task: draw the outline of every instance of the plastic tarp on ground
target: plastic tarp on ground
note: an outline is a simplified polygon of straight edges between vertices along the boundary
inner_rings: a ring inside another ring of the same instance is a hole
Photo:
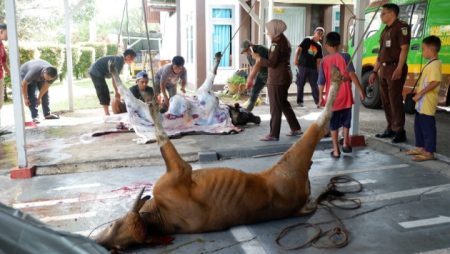
[[[7,254],[18,253],[65,253],[63,254],[80,253],[92,254],[101,253],[109,253],[107,250],[90,239],[82,236],[69,233],[56,231],[48,228],[45,224],[26,214],[0,203],[0,254],[7,253]]]

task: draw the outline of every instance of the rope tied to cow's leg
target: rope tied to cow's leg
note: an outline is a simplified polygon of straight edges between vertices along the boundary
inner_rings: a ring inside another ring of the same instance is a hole
[[[315,205],[328,211],[334,219],[337,225],[329,230],[323,231],[321,227],[314,223],[301,222],[287,227],[282,230],[276,238],[276,242],[282,249],[287,251],[292,250],[297,250],[311,246],[322,249],[327,248],[341,248],[346,246],[349,242],[349,232],[346,228],[341,219],[337,216],[333,210],[335,208],[346,210],[351,210],[361,208],[361,201],[358,199],[344,197],[345,194],[362,192],[363,188],[362,184],[352,177],[344,175],[340,175],[331,178],[326,188],[315,201]],[[301,227],[306,229],[309,228],[313,228],[315,232],[312,237],[311,237],[303,243],[299,245],[291,247],[285,245],[281,243],[281,240],[294,230]],[[342,190],[339,184],[345,184],[348,186],[352,186],[351,182],[357,187],[352,190]],[[324,241],[328,241],[328,243],[323,243]],[[326,237],[326,240],[322,240]]]

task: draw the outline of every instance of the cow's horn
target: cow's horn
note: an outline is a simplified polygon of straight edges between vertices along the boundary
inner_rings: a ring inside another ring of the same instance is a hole
[[[142,206],[141,198],[145,190],[145,187],[143,187],[139,193],[132,207],[131,211],[134,212],[138,212]]]

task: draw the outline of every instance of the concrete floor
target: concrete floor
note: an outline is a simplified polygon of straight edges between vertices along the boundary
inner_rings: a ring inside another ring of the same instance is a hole
[[[380,142],[369,147],[357,149],[351,154],[336,160],[330,158],[328,149],[318,149],[314,155],[314,162],[310,174],[314,196],[324,188],[331,177],[338,174],[347,174],[362,182],[364,186],[364,191],[350,196],[360,198],[363,206],[357,210],[334,210],[350,232],[350,244],[344,248],[328,250],[309,247],[297,252],[306,253],[450,253],[450,170],[447,164],[434,162],[434,169],[426,168],[427,164],[412,163],[398,150]],[[74,174],[41,176],[26,180],[11,180],[5,175],[0,175],[0,201],[30,214],[49,224],[53,228],[86,235],[98,225],[121,216],[127,211],[140,188],[145,186],[150,195],[152,186],[165,170],[161,165],[148,167],[130,167]],[[205,234],[177,235],[173,244],[165,247],[148,248],[142,247],[127,253],[286,253],[274,243],[276,236],[284,227],[300,222],[319,223],[324,230],[334,227],[334,223],[329,223],[332,218],[325,210],[318,210],[313,216],[293,218],[237,227],[225,231]],[[225,166],[237,168],[249,172],[255,172],[275,163],[280,156],[257,158],[243,158],[218,161],[211,163],[193,163],[194,169],[217,166]],[[305,239],[308,230],[299,229],[287,237],[282,243],[290,246],[298,244]]]
[[[38,128],[31,128],[26,130],[29,165],[38,165],[38,175],[78,172],[95,171],[111,168],[162,164],[161,158],[155,144],[141,145],[132,140],[138,137],[133,133],[112,134],[94,138],[90,134],[95,131],[101,131],[114,129],[116,124],[104,124],[101,109],[92,109],[63,114],[60,120],[43,121]],[[187,136],[173,141],[184,158],[190,161],[197,161],[198,153],[204,151],[212,151],[241,156],[243,151],[260,151],[265,148],[266,153],[284,151],[297,139],[283,135],[289,131],[287,123],[283,121],[280,141],[269,143],[259,141],[259,138],[267,134],[269,130],[269,121],[270,117],[268,105],[262,105],[255,108],[254,112],[261,117],[263,121],[260,126],[249,125],[244,132],[234,135],[209,135]],[[368,139],[384,129],[386,124],[383,111],[367,109],[362,106],[360,114],[360,131]],[[438,133],[437,152],[441,155],[439,159],[450,162],[450,138],[450,113],[441,111],[436,115]],[[16,159],[14,134],[0,136],[0,175],[9,174],[9,170],[17,164]],[[297,116],[304,130],[318,115],[320,110],[315,108],[310,95],[305,95],[305,108],[293,106]],[[414,144],[413,123],[413,116],[408,115],[406,119],[406,128],[409,142],[400,146],[404,149]],[[290,96],[291,103],[295,106],[295,96]],[[8,110],[2,110],[3,119]],[[13,130],[11,126],[6,128]]]

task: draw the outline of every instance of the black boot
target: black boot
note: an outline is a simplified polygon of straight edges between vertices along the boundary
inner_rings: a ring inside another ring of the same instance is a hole
[[[395,137],[396,133],[394,131],[390,130],[386,130],[382,133],[376,134],[375,137],[380,138],[391,138]]]
[[[392,143],[397,143],[406,142],[406,132],[404,130],[400,130],[402,131],[396,132],[396,134],[392,140]]]

